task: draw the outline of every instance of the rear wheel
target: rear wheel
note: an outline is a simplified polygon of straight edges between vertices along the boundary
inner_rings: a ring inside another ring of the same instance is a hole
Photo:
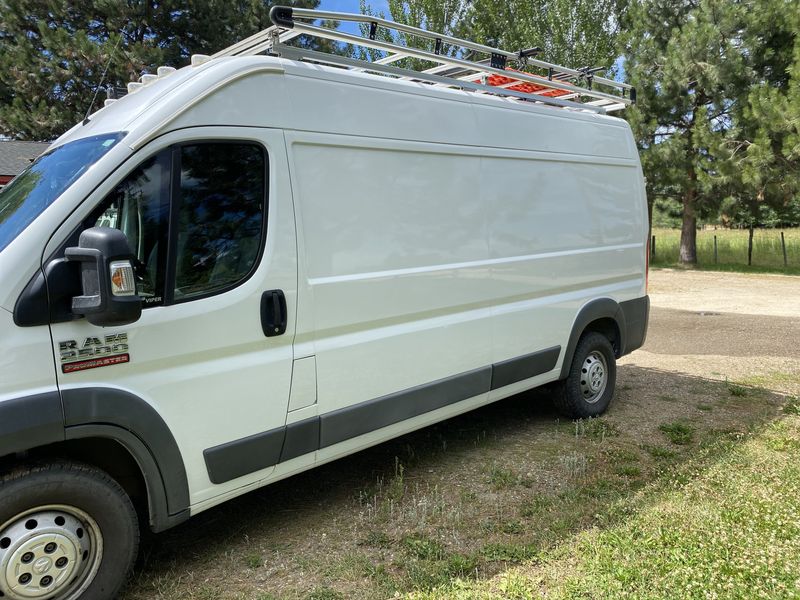
[[[104,472],[89,466],[76,463],[50,463],[18,470],[0,480],[0,600],[97,600],[115,597],[133,564],[138,546],[139,534],[137,517],[130,500],[120,486]]]
[[[588,332],[582,336],[576,348],[567,378],[559,383],[555,391],[554,402],[559,411],[571,418],[585,418],[597,416],[605,412],[613,396],[616,379],[616,367],[614,351],[610,342],[605,336],[596,332]]]

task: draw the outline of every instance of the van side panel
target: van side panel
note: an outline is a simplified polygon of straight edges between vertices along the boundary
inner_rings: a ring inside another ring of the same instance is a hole
[[[489,228],[490,255],[493,260],[491,281],[496,305],[494,311],[494,361],[504,360],[545,347],[560,345],[564,348],[579,307],[594,298],[609,297],[621,302],[638,296],[644,279],[642,256],[646,228],[637,205],[639,176],[635,163],[620,160],[598,164],[574,155],[518,156],[512,159],[486,158],[482,161],[482,179],[501,181],[503,186],[484,186],[484,195],[490,207]]]
[[[292,183],[304,254],[301,258],[301,283],[313,299],[307,313],[299,314],[298,340],[308,330],[316,353],[319,409],[322,414],[491,365],[490,292],[485,210],[480,194],[480,156],[461,156],[445,146],[306,133],[286,132],[291,156]],[[489,391],[480,385],[475,395]]]

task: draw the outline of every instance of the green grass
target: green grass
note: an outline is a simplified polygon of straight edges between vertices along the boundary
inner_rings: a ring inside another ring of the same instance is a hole
[[[663,432],[669,441],[676,445],[686,445],[691,443],[695,429],[691,426],[678,422],[663,424],[658,428]]]
[[[800,275],[800,228],[784,230],[786,242],[788,267],[784,267],[780,236],[780,230],[768,229],[757,229],[754,234],[752,266],[747,266],[748,230],[706,229],[697,232],[697,245],[698,267],[710,270],[779,273]],[[652,232],[656,239],[656,255],[651,257],[651,265],[666,267],[677,265],[679,260],[680,230],[670,229],[654,228]],[[714,260],[713,244],[715,234],[717,237],[718,253],[716,264]]]
[[[555,547],[539,552],[521,552],[500,546],[485,547],[483,553],[498,560],[524,561],[488,581],[451,581],[431,591],[421,591],[407,596],[416,600],[450,600],[520,598],[576,599],[581,598],[648,598],[652,600],[718,598],[798,598],[800,575],[796,558],[800,552],[800,465],[796,459],[800,441],[800,416],[791,414],[750,433],[742,440],[719,439],[632,502],[623,518],[610,526],[589,529]]]

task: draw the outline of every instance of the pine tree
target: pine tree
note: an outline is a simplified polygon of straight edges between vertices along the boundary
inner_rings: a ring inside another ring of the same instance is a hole
[[[651,201],[658,197],[671,197],[682,203],[682,221],[680,261],[688,265],[697,263],[696,234],[698,216],[715,209],[720,198],[730,193],[731,181],[728,161],[730,153],[726,138],[733,125],[733,111],[745,98],[750,74],[741,35],[748,9],[743,3],[726,0],[638,0],[629,7],[626,35],[626,74],[638,92],[638,104],[627,113],[639,145]]]
[[[105,67],[109,64],[105,85],[122,86],[146,72],[154,72],[158,65],[185,66],[192,53],[213,53],[270,25],[268,15],[271,3],[265,0],[129,0],[122,2],[103,0],[85,0],[79,3],[62,0],[0,0],[0,134],[20,139],[49,140],[59,135],[83,117],[101,80]],[[299,0],[293,5],[315,8],[319,0]]]
[[[752,78],[745,101],[738,105],[734,113],[734,126],[729,143],[731,148],[731,167],[739,194],[741,211],[749,226],[759,223],[761,215],[765,210],[788,216],[794,209],[794,198],[800,189],[800,147],[796,146],[800,128],[800,10],[800,4],[783,0],[760,0],[757,11],[749,12],[743,38],[751,62]]]

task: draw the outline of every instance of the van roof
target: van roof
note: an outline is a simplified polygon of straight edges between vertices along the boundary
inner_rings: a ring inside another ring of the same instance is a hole
[[[552,116],[556,113],[566,116],[566,111],[515,99],[438,86],[363,72],[262,55],[213,58],[197,66],[187,66],[159,77],[153,76],[132,93],[110,102],[62,135],[53,143],[54,147],[89,136],[120,131],[128,132],[124,143],[133,148],[139,147],[166,129],[172,121],[212,94],[223,93],[228,86],[240,79],[256,74],[292,75],[302,77],[333,79],[345,83],[364,85],[464,102],[491,104],[512,110],[531,111],[543,110]],[[618,118],[595,113],[570,111],[569,118],[622,124]],[[217,126],[227,123],[212,123]]]

